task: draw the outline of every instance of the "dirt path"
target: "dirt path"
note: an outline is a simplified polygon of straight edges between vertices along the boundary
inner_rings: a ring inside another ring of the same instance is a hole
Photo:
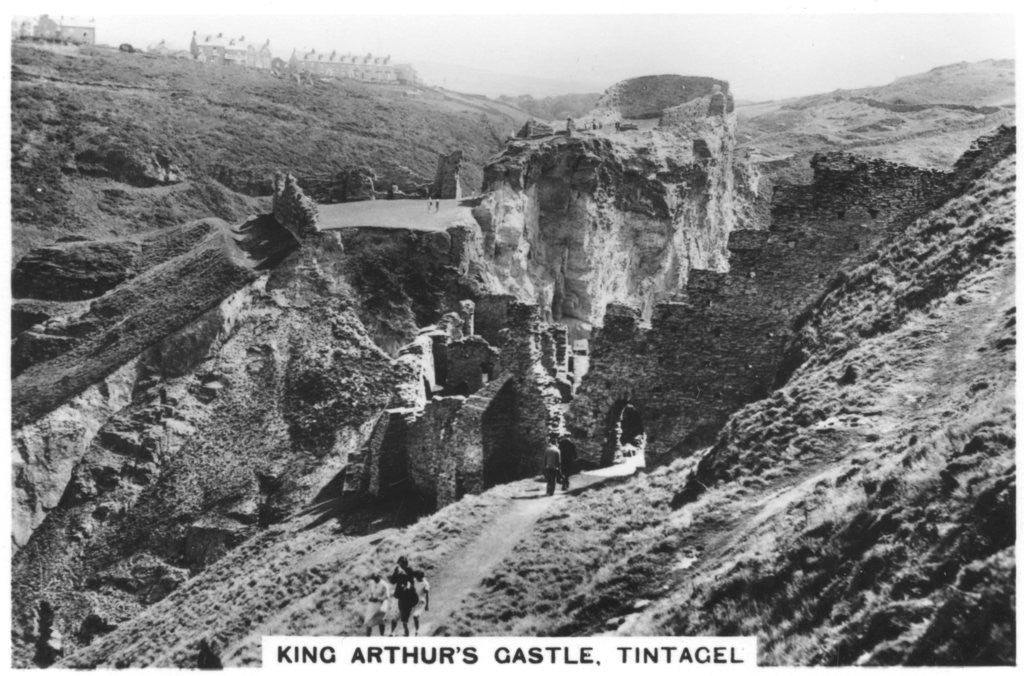
[[[431,587],[430,610],[422,616],[420,635],[430,635],[436,630],[449,624],[449,619],[469,594],[481,587],[481,583],[527,534],[542,516],[566,502],[578,490],[606,480],[611,477],[631,474],[636,470],[636,465],[622,464],[612,467],[573,475],[568,493],[557,490],[553,497],[545,496],[545,484],[538,482],[524,482],[524,492],[509,499],[509,508],[483,530],[480,536],[453,555],[447,566],[430,580]]]

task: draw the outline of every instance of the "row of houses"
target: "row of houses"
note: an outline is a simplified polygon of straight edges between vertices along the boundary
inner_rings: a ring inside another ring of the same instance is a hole
[[[411,65],[392,63],[390,56],[359,55],[335,51],[325,52],[314,49],[293,50],[288,62],[273,57],[268,39],[261,43],[248,40],[244,35],[235,38],[226,36],[222,33],[201,35],[194,30],[188,51],[171,49],[163,40],[145,51],[161,56],[192,59],[204,63],[241,66],[259,69],[288,69],[295,73],[303,73],[324,77],[348,78],[363,81],[420,84],[418,75]],[[57,20],[45,14],[37,18],[15,18],[12,22],[12,39],[34,39],[92,45],[96,43],[95,20],[62,16]]]
[[[193,58],[200,62],[227,65],[235,65],[261,69],[285,66],[292,71],[326,77],[334,77],[376,82],[392,82],[406,84],[419,84],[419,78],[410,64],[393,64],[390,55],[383,57],[368,54],[361,56],[350,53],[330,52],[319,52],[315,49],[293,50],[287,63],[273,57],[268,40],[262,43],[249,41],[244,35],[234,38],[226,36],[222,33],[201,35],[194,31],[189,48]]]
[[[371,53],[361,56],[350,53],[328,52],[318,52],[314,48],[304,50],[294,50],[287,64],[292,70],[306,72],[321,76],[335,77],[377,82],[394,82],[404,84],[419,84],[418,76],[410,64],[392,64],[390,55],[383,57],[374,57]]]
[[[37,18],[15,17],[12,21],[12,40],[25,39],[32,39],[56,42],[68,42],[78,44],[92,45],[96,44],[95,19],[82,17],[62,16],[56,19],[45,14]]]
[[[267,69],[271,68],[272,55],[268,39],[262,44],[255,43],[246,39],[245,35],[235,38],[225,37],[223,33],[212,35],[207,35],[200,37],[194,30],[190,44],[190,51],[194,59],[203,63],[244,66],[254,68]]]

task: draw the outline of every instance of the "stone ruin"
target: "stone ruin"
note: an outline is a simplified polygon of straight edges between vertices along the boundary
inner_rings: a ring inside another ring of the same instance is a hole
[[[520,129],[516,134],[516,137],[522,139],[533,139],[542,138],[554,135],[554,128],[550,125],[533,119],[529,119]]]
[[[464,151],[456,150],[446,155],[440,153],[434,179],[429,192],[434,198],[445,199],[462,199],[462,187],[461,174],[464,158]]]
[[[539,306],[500,297],[495,305],[487,296],[480,300],[488,310],[479,326],[473,301],[462,301],[457,311],[446,314],[436,325],[424,328],[414,340],[399,351],[398,358],[405,380],[397,387],[389,407],[380,415],[366,444],[349,458],[344,481],[345,493],[383,496],[411,490],[436,509],[494,485],[535,475],[541,471],[541,459],[550,435],[565,437],[564,414],[581,377],[574,367],[586,359],[573,359],[565,326],[542,323]],[[504,316],[492,311],[495,306],[505,308]],[[495,347],[481,333],[496,339]]]

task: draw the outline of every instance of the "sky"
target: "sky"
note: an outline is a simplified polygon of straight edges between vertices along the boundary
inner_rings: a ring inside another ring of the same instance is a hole
[[[118,3],[95,3],[98,41],[114,45],[126,42],[143,47],[162,39],[185,49],[192,32],[242,35],[260,42],[269,38],[274,55],[287,59],[294,47],[393,55],[393,61],[422,64],[428,84],[444,84],[445,67],[482,70],[557,81],[569,91],[598,91],[623,78],[660,73],[703,75],[729,80],[736,98],[750,100],[776,99],[848,88],[886,84],[896,78],[954,62],[1015,57],[1013,14],[820,14],[750,14],[739,12],[727,14],[392,14],[388,15],[288,14],[228,14],[211,2],[182,4],[195,14],[160,15],[116,14]],[[609,5],[573,3],[564,7],[593,11]],[[317,11],[346,5],[305,4],[298,9]],[[19,13],[37,14],[45,9],[33,2],[28,13],[18,6]],[[974,3],[977,8],[1009,6],[996,3]],[[738,4],[723,1],[721,8],[734,11]],[[124,4],[128,11],[138,11],[138,5]],[[948,2],[928,5],[942,9]],[[861,3],[874,10],[881,5]]]

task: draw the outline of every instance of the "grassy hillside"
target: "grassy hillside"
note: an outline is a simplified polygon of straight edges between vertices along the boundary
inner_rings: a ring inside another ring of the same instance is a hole
[[[566,94],[537,98],[529,95],[511,96],[499,96],[498,100],[515,106],[525,111],[539,120],[546,120],[563,121],[567,116],[578,117],[585,115],[593,110],[601,96],[601,93],[588,93],[584,94]]]
[[[1010,60],[958,64],[936,68],[926,73],[902,78],[884,86],[854,90],[842,90],[790,100],[743,104],[737,107],[739,141],[765,158],[779,160],[765,166],[771,172],[791,172],[794,167],[806,166],[806,157],[814,153],[840,149],[893,161],[947,170],[976,138],[1001,124],[1012,124],[1015,114],[1015,63]],[[790,179],[800,180],[800,175],[789,175]]]
[[[369,84],[343,80],[303,85],[262,72],[165,59],[98,48],[67,55],[15,44],[12,71],[12,190],[15,254],[70,233],[99,237],[126,234],[210,215],[234,222],[261,207],[251,197],[269,194],[272,174],[283,169],[295,173],[306,186],[321,182],[347,167],[369,167],[379,176],[378,188],[396,183],[403,189],[433,179],[438,153],[464,149],[468,162],[468,190],[479,186],[483,163],[527,117],[521,110],[485,98],[407,86]]]

